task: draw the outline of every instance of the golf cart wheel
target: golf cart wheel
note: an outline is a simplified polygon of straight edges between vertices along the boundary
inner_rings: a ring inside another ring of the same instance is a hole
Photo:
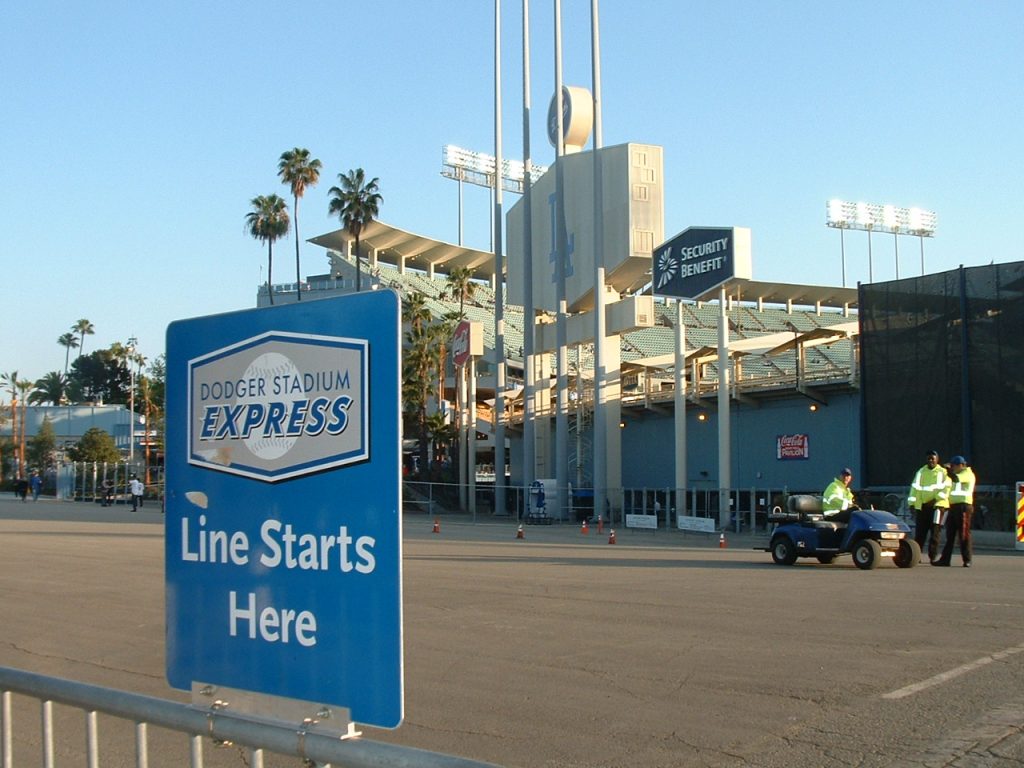
[[[906,538],[901,541],[897,552],[894,557],[894,561],[895,565],[901,568],[912,568],[919,564],[921,557],[921,552],[920,547],[915,540]]]
[[[828,565],[833,563],[837,558],[837,554],[820,554],[816,556],[819,563]]]
[[[797,559],[797,552],[792,540],[785,536],[781,536],[772,543],[772,553],[773,561],[779,565],[791,565],[795,563]]]
[[[872,539],[862,539],[854,548],[852,554],[854,562],[859,569],[866,570],[874,569],[878,564],[881,558],[881,548],[878,542]]]

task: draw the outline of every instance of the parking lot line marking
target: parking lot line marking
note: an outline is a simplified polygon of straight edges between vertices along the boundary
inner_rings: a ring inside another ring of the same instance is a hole
[[[943,683],[986,665],[1024,651],[1024,644],[1020,644],[964,664],[917,683],[892,691],[882,694],[882,699],[900,699]]]

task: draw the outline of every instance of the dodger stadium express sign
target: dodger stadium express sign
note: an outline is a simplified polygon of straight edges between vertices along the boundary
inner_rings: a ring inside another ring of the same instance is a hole
[[[399,301],[391,290],[180,321],[168,328],[166,562],[167,584],[167,675],[172,687],[207,683],[347,708],[355,722],[395,728],[402,719],[402,661],[399,402]]]

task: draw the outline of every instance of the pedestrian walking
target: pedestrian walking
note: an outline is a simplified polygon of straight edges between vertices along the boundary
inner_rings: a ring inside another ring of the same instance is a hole
[[[132,498],[132,511],[135,512],[139,507],[143,506],[143,500],[145,489],[144,484],[135,476],[133,476],[130,482],[130,491]]]
[[[973,551],[971,529],[974,509],[973,504],[973,496],[976,480],[973,470],[968,466],[964,457],[959,454],[951,458],[948,474],[951,481],[949,496],[949,513],[946,524],[945,544],[937,565],[950,567],[952,554],[958,537],[963,567],[972,567]]]
[[[42,484],[42,480],[38,472],[39,471],[34,471],[30,480],[30,485],[33,501],[37,501],[41,491]]]
[[[939,557],[939,543],[942,528],[946,521],[949,505],[948,497],[949,479],[945,469],[939,462],[939,453],[932,449],[926,455],[926,463],[915,473],[908,497],[908,504],[915,512],[915,539],[923,552],[927,550],[930,563],[937,564]]]
[[[102,501],[101,506],[105,507],[113,505],[114,501],[113,497],[114,495],[114,484],[113,480],[107,478],[102,481],[101,487],[102,491]]]

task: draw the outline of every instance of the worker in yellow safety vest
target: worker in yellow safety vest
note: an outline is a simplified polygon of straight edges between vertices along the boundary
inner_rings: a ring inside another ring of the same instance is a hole
[[[844,467],[834,480],[828,485],[823,493],[822,510],[827,519],[839,522],[848,522],[850,510],[856,508],[853,494],[849,487],[853,476],[852,470]]]
[[[926,454],[926,462],[916,473],[912,482],[908,498],[908,506],[915,511],[915,539],[923,552],[927,543],[927,550],[930,562],[936,565],[939,555],[939,542],[942,528],[945,524],[949,506],[948,495],[950,483],[946,470],[939,462],[938,451],[932,450]]]
[[[957,536],[960,540],[960,550],[963,567],[971,567],[973,556],[971,529],[973,514],[973,496],[976,480],[973,470],[967,465],[964,457],[959,454],[951,458],[948,474],[951,481],[949,496],[950,511],[946,524],[946,537],[942,555],[936,565],[949,566]]]

